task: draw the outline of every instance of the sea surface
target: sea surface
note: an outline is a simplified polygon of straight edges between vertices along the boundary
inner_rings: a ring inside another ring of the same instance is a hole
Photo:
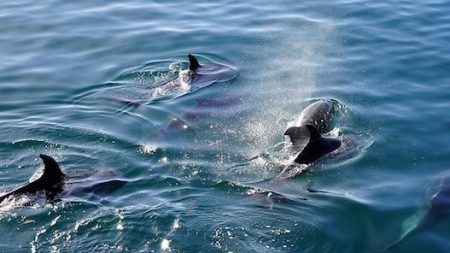
[[[5,193],[35,178],[43,168],[38,154],[48,154],[57,160],[66,174],[88,173],[127,182],[123,186],[105,194],[93,192],[78,195],[62,194],[57,201],[48,202],[41,196],[28,196],[0,204],[0,252],[381,252],[418,221],[415,217],[426,210],[442,175],[450,169],[450,3],[442,0],[418,1],[317,1],[219,0],[125,1],[1,0],[0,8],[0,193]],[[296,177],[274,183],[273,179],[293,160],[286,152],[283,133],[309,104],[321,98],[332,98],[342,105],[334,133],[340,136],[353,136],[355,144],[340,156],[321,160]],[[391,252],[450,252],[450,219],[444,219],[435,228],[417,233]],[[176,87],[177,76],[188,67],[188,53],[195,55],[202,65],[226,66],[234,71],[226,77],[186,89]]]

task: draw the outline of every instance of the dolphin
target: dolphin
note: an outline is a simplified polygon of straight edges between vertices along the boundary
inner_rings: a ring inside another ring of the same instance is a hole
[[[305,147],[297,156],[294,161],[298,164],[310,164],[314,162],[325,155],[332,152],[337,149],[341,146],[341,139],[332,137],[323,137],[317,130],[314,126],[310,125],[305,126],[309,133],[310,138],[308,143]]]
[[[334,117],[337,112],[334,101],[330,99],[321,99],[307,106],[302,112],[295,126],[288,128],[283,135],[288,137],[292,145],[292,150],[297,154],[293,164],[287,165],[277,177],[275,182],[279,182],[281,180],[294,177],[300,174],[307,169],[309,165],[313,163],[320,158],[331,153],[340,148],[343,141],[343,139],[335,137],[325,137],[321,134],[326,134],[334,128]]]
[[[179,76],[177,78],[157,84],[153,88],[155,89],[153,94],[154,98],[156,96],[165,95],[172,92],[172,91],[180,88],[184,91],[189,91],[192,87],[199,88],[204,87],[216,82],[220,82],[229,81],[233,79],[237,76],[237,72],[235,68],[225,65],[214,63],[200,64],[197,58],[193,54],[188,54],[189,66],[188,70],[183,70],[179,72]]]
[[[49,156],[41,154],[40,156],[45,166],[42,176],[38,179],[30,183],[16,189],[0,197],[0,203],[7,198],[14,196],[26,194],[34,194],[43,191],[48,199],[54,198],[55,196],[63,191],[63,185],[65,178],[65,174],[61,170],[58,164],[54,159]]]
[[[0,197],[0,203],[9,198],[15,196],[36,194],[42,192],[46,195],[47,200],[51,201],[55,200],[55,197],[61,194],[66,193],[73,196],[79,196],[83,193],[92,193],[102,195],[106,193],[110,193],[115,190],[123,186],[127,182],[119,179],[105,179],[87,176],[83,176],[67,175],[63,173],[58,163],[51,157],[46,155],[40,154],[40,155],[45,167],[42,176],[36,180],[7,193]],[[78,186],[75,188],[70,186],[74,184]],[[92,178],[96,179],[96,182],[92,182]]]
[[[210,62],[200,64],[199,60],[193,54],[188,54],[189,68],[179,71],[178,76],[169,78],[156,83],[149,88],[152,90],[144,90],[147,98],[149,94],[152,99],[173,95],[182,95],[189,91],[207,86],[216,82],[224,82],[233,80],[237,76],[237,72],[236,68],[227,65]],[[119,98],[111,97],[113,98],[106,98],[111,101],[120,103],[127,107],[133,108],[137,108],[149,101],[143,98],[139,99]]]
[[[311,125],[315,127],[319,134],[324,134],[330,132],[334,127],[334,116],[336,115],[337,111],[335,107],[335,103],[330,99],[322,99],[315,102],[306,107],[302,112],[299,118],[295,124],[297,126],[290,127],[285,131],[284,135],[289,137],[291,142],[293,145],[293,149],[297,151],[303,149],[308,142],[310,134],[309,130],[306,127],[306,125]]]
[[[416,222],[405,231],[397,241],[385,248],[385,252],[389,251],[397,247],[418,233],[432,229],[442,221],[450,216],[450,171],[447,171],[443,177],[440,181],[438,191],[433,195],[429,204],[429,210],[423,215],[421,219],[416,219],[421,215],[415,215],[412,217]],[[406,220],[410,221],[411,219]]]
[[[301,113],[299,118],[295,124],[296,126],[291,127],[285,131],[284,135],[289,137],[293,145],[293,149],[296,151],[303,149],[309,140],[310,132],[306,126],[311,124],[316,129],[319,134],[325,134],[331,131],[334,127],[334,117],[337,111],[333,102],[331,99],[321,99],[307,106]]]
[[[305,129],[308,133],[308,137],[305,139],[304,135],[301,135],[302,142],[308,141],[301,151],[297,153],[294,163],[292,163],[285,167],[282,171],[276,178],[273,183],[278,183],[285,179],[291,178],[296,176],[300,174],[307,169],[308,169],[310,164],[312,164],[324,156],[338,152],[340,147],[342,146],[343,140],[339,138],[335,137],[326,137],[322,136],[314,126],[310,125],[306,125],[301,129]],[[294,138],[299,137],[297,136],[295,130],[298,130],[290,128],[284,134],[290,136],[292,143],[297,143],[300,141]]]

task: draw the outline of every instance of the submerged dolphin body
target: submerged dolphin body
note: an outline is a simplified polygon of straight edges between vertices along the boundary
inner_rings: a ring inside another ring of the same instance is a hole
[[[425,213],[421,219],[416,219],[418,220],[412,227],[408,228],[398,240],[386,248],[385,247],[385,251],[389,251],[397,247],[401,244],[405,242],[410,238],[419,233],[433,228],[442,221],[450,216],[450,171],[448,171],[440,182],[438,192],[433,195],[429,204],[429,210]]]
[[[78,177],[68,176],[62,172],[57,162],[49,156],[41,154],[40,156],[45,166],[42,176],[36,180],[7,193],[0,197],[0,204],[6,199],[15,196],[35,194],[43,192],[48,200],[53,201],[57,195],[66,192],[66,186],[68,185],[77,183],[78,187],[70,189],[74,187],[69,187],[69,194],[75,196],[79,196],[81,192],[84,193],[93,193],[98,194],[109,193],[119,188],[124,185],[126,181],[115,179],[102,180],[95,182],[91,182],[88,177],[76,178]]]

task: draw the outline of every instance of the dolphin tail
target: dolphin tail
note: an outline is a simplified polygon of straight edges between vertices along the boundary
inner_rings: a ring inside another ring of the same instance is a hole
[[[197,70],[198,67],[200,67],[200,65],[197,59],[191,54],[188,55],[189,61],[189,70],[193,71]]]
[[[41,158],[45,166],[42,178],[59,178],[64,177],[64,173],[61,170],[57,162],[51,157],[46,155],[40,154],[40,158]]]

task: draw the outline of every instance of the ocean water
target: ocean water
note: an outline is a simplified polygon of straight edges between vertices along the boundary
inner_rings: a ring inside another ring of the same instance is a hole
[[[38,154],[54,156],[66,173],[91,173],[125,181],[125,185],[107,194],[62,195],[59,202],[49,203],[39,197],[31,201],[2,203],[0,207],[0,252],[381,252],[418,221],[417,214],[425,212],[442,174],[450,169],[450,2],[441,0],[421,1],[234,1],[60,1],[3,0],[0,5],[0,192],[4,193],[29,181],[42,169]],[[275,184],[271,182],[289,162],[283,148],[283,133],[309,103],[321,98],[332,98],[344,105],[336,124],[338,135],[354,137],[356,144],[343,155],[318,162],[301,175]],[[220,78],[186,90],[166,85],[188,67],[188,53],[196,54],[201,64],[225,66],[234,71]],[[444,220],[435,227],[412,237],[391,252],[450,252],[450,219]]]

